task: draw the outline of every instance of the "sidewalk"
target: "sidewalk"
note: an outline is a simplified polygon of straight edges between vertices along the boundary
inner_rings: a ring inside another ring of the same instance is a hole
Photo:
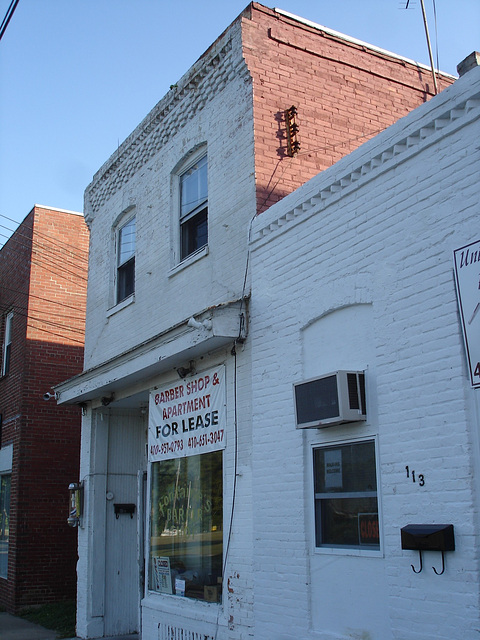
[[[56,632],[43,627],[7,613],[0,613],[0,636],[1,640],[56,640]]]
[[[0,613],[0,640],[56,640],[57,636],[55,631],[47,629],[39,625],[35,624],[16,616],[6,613]],[[109,637],[108,640],[141,640],[137,634],[132,635]],[[80,640],[77,638],[71,638],[67,640]]]

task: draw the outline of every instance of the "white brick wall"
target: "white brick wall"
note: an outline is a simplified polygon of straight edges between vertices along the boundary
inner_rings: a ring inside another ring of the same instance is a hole
[[[245,640],[250,637],[253,622],[252,583],[252,537],[253,523],[252,516],[251,455],[250,422],[247,410],[251,396],[250,387],[244,383],[249,380],[251,355],[249,349],[237,347],[237,421],[238,461],[235,479],[235,385],[235,363],[228,350],[203,359],[202,365],[209,369],[224,361],[226,365],[227,408],[227,444],[224,454],[224,554],[228,550],[224,579],[226,585],[222,607],[212,603],[195,601],[185,598],[166,598],[156,595],[147,595],[143,602],[142,613],[142,639],[147,640],[171,640],[163,625],[167,623],[177,630],[178,638],[183,638],[182,633],[198,633],[216,640]],[[228,545],[228,537],[234,492],[235,500],[231,540]]]
[[[471,392],[466,386],[464,358],[452,279],[452,250],[478,236],[474,222],[478,197],[472,161],[478,106],[461,107],[472,91],[469,82],[462,81],[259,217],[253,225],[251,336],[244,347],[237,346],[238,466],[235,480],[233,428],[235,420],[234,361],[229,349],[202,355],[201,369],[226,362],[229,431],[224,461],[224,524],[227,529],[236,479],[236,502],[226,572],[223,605],[147,595],[142,604],[142,640],[161,640],[190,631],[193,638],[281,640],[295,638],[352,638],[377,640],[456,637],[449,625],[462,624],[462,638],[474,637],[478,583],[476,487],[469,478],[478,450]],[[86,215],[91,227],[91,241],[85,369],[93,368],[214,305],[241,298],[244,279],[248,222],[255,213],[251,81],[243,60],[238,25],[227,32],[154,109],[96,175],[86,194]],[[378,448],[382,517],[382,554],[364,557],[313,552],[311,445],[353,437],[375,436]],[[353,433],[348,425],[319,433],[295,431],[291,383],[338,367],[368,368],[369,421]],[[102,606],[91,589],[104,589],[97,553],[103,554],[100,530],[105,491],[99,459],[103,447],[90,440],[93,412],[87,411],[82,444],[82,475],[90,485],[96,473],[97,496],[87,490],[86,527],[79,531],[79,636],[94,637],[104,633]],[[171,173],[185,154],[204,141],[209,145],[209,254],[183,269],[175,268],[177,246],[170,229],[177,227]],[[426,554],[424,573],[415,576],[409,567],[418,557],[400,549],[400,527],[415,519],[455,523],[458,550],[448,555],[445,576],[435,576],[429,567],[440,559]],[[132,205],[137,213],[136,301],[115,314],[113,306],[113,228],[119,216]],[[427,478],[423,488],[405,480],[406,464]],[[154,382],[165,385],[175,373],[171,371]],[[347,335],[338,340],[338,327]],[[460,107],[452,116],[452,103]]]
[[[280,202],[256,220],[253,226],[251,327],[253,362],[252,366],[255,607],[255,637],[270,640],[298,638],[396,640],[477,638],[479,626],[478,521],[478,393],[469,387],[453,277],[453,250],[479,238],[478,141],[480,137],[480,69],[475,69],[436,97]],[[369,436],[377,439],[382,538],[382,552],[376,558],[314,551],[311,445]],[[340,368],[367,368],[368,418],[364,426],[345,425],[321,430],[295,430],[292,383]],[[454,523],[457,550],[446,553],[446,571],[441,577],[434,574],[431,567],[441,568],[441,553],[425,553],[423,573],[413,574],[410,564],[418,568],[418,552],[401,550],[400,527],[415,523]],[[424,487],[406,478],[406,466],[425,477]]]
[[[194,66],[153,110],[98,173],[86,193],[86,217],[91,227],[91,239],[85,358],[86,370],[108,360],[211,306],[241,297],[245,267],[247,226],[255,211],[252,93],[251,80],[243,58],[238,23],[212,47],[208,56]],[[171,269],[179,262],[177,242],[171,231],[179,228],[178,207],[172,185],[172,171],[189,151],[201,143],[207,143],[208,160],[209,254],[183,270]],[[114,226],[118,218],[129,206],[135,206],[137,229],[135,276],[135,303],[117,313],[108,312],[114,305]],[[222,64],[212,64],[218,55]],[[158,311],[152,314],[152,300]],[[237,238],[245,238],[245,242],[239,243]]]
[[[248,225],[256,210],[254,178],[252,84],[243,56],[238,22],[204,55],[154,109],[96,175],[86,194],[86,216],[91,228],[91,241],[85,361],[85,369],[91,369],[213,307],[242,298],[246,265]],[[226,547],[234,491],[236,497],[232,531],[224,577],[224,599],[221,607],[212,603],[147,594],[142,603],[142,640],[162,640],[187,637],[243,640],[249,638],[253,622],[252,553],[251,420],[251,352],[249,343],[237,346],[235,391],[235,361],[230,347],[198,355],[197,370],[203,370],[225,362],[227,394],[227,445],[224,455],[224,552]],[[127,545],[126,539],[119,541],[108,535],[105,500],[109,479],[104,454],[111,446],[115,432],[125,426],[113,408],[102,408],[97,397],[94,410],[88,409],[82,432],[81,477],[85,478],[86,496],[84,527],[79,530],[78,599],[78,635],[87,638],[108,635],[116,616],[122,624],[128,615],[108,599],[109,586],[118,578],[108,573],[108,549],[112,544]],[[172,172],[189,151],[207,142],[208,162],[209,252],[189,266],[178,267],[178,249],[173,230],[179,226]],[[136,222],[135,302],[114,310],[114,226],[124,211],[135,206]],[[164,375],[141,379],[141,392],[179,378],[171,367]],[[125,439],[125,452],[137,447],[144,433],[139,429],[137,441]],[[238,463],[235,476],[235,422],[237,417]],[[167,336],[173,342],[179,335],[173,331]],[[138,393],[139,389],[126,389],[125,395]],[[132,373],[136,363],[132,362],[128,373]],[[103,434],[106,442],[95,440]]]

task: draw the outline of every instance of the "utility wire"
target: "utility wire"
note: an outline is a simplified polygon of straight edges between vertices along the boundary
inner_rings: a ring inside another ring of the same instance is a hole
[[[237,396],[238,392],[237,373],[237,360],[236,345],[234,342],[231,353],[234,359],[233,369],[234,375],[233,385],[234,403],[234,460],[233,479],[232,498],[228,531],[226,537],[227,541],[222,566],[222,581],[225,581],[225,577],[229,552],[233,530],[233,524],[236,507],[236,498],[238,474],[238,401]],[[213,640],[217,640],[217,636],[219,627],[219,615],[220,607],[218,607],[216,620],[215,631]]]
[[[88,279],[87,277],[59,265],[58,260],[58,256],[50,256],[42,253],[38,251],[32,251],[32,259],[31,264],[42,268],[60,278],[62,278],[72,283],[76,280],[81,280],[87,283]],[[81,266],[73,264],[72,267],[75,268],[77,267],[82,270]],[[53,270],[49,267],[53,267]]]
[[[41,327],[34,328],[38,331],[66,340],[77,343],[79,345],[83,348],[84,346],[84,342],[83,340],[79,340],[70,336],[66,336],[61,334],[62,333],[57,333]]]
[[[81,329],[57,322],[54,322],[50,320],[35,316],[28,312],[25,308],[14,305],[13,310],[14,314],[24,317],[30,320],[48,325],[51,327],[59,329],[78,334],[83,338],[85,332]],[[10,307],[0,305],[0,310],[5,312],[13,309]],[[37,327],[35,328],[42,330],[41,328]]]
[[[86,284],[88,279],[86,274],[87,272],[86,266],[62,260],[61,256],[51,255],[35,248],[30,254],[31,260],[31,264],[40,267],[46,267],[50,271],[52,270],[47,267],[54,267],[53,273],[59,278],[63,278],[68,281],[73,282],[76,280],[82,281]]]
[[[1,40],[12,17],[19,2],[19,0],[12,0],[8,8],[6,13],[0,26],[0,40]]]
[[[74,269],[79,269],[86,272],[86,260],[73,256],[62,256],[60,255],[62,250],[58,251],[55,247],[50,247],[34,240],[31,242],[23,243],[17,238],[15,239],[17,246],[25,249],[33,256],[35,255],[40,256],[48,260],[53,261],[57,268],[59,275],[62,270],[66,273],[72,274],[86,281],[86,277],[73,272],[65,267],[70,267]],[[60,256],[66,266],[59,264],[60,260]],[[8,249],[13,253],[15,253],[15,249],[11,247]],[[1,252],[0,254],[0,260],[2,257]]]
[[[327,143],[323,146],[311,149],[307,149],[298,153],[293,157],[287,156],[280,158],[270,177],[269,181],[266,187],[267,189],[272,182],[276,172],[283,160],[290,160],[290,163],[285,163],[280,174],[270,190],[257,207],[257,211],[259,211],[263,208],[281,180],[285,172],[295,157],[298,157],[318,152],[335,151],[341,147],[368,137],[372,137],[384,131],[387,125],[379,129],[362,134],[335,144],[331,144]],[[252,218],[255,219],[256,215]]]
[[[61,320],[70,320],[76,323],[85,323],[85,313],[81,313],[80,315],[76,316],[70,313],[68,314],[64,311],[48,311],[40,307],[36,307],[35,311],[40,314],[44,314],[49,317],[55,317]],[[8,305],[7,301],[0,302],[0,310],[7,311],[12,307],[23,311],[26,313],[32,313],[33,311],[31,306],[14,301],[12,305]],[[69,325],[61,325],[66,327]],[[80,310],[76,309],[77,313]]]
[[[57,300],[42,297],[28,292],[10,288],[0,283],[0,290],[3,290],[25,296],[27,298],[34,298],[51,304],[55,304],[62,307],[76,311],[79,311],[78,307],[66,304]],[[60,315],[60,313],[57,314]]]
[[[0,228],[6,229],[8,231],[12,233],[14,233],[15,230],[14,230],[9,227],[0,224]],[[8,235],[2,233],[1,235],[8,238],[12,236],[10,235],[6,236]]]
[[[64,247],[72,249],[72,252],[77,252],[88,256],[88,250],[81,249],[80,247],[67,243],[58,239],[53,240],[50,236],[40,233],[42,232],[35,231],[35,234],[45,239],[49,239],[53,243],[58,244],[59,246],[63,245]],[[15,220],[8,217],[3,214],[0,214],[0,218],[3,218],[18,225],[16,230],[11,229],[12,233],[18,232],[20,228],[26,224],[25,221],[19,223]],[[20,234],[26,237],[31,237],[24,234]]]
[[[43,327],[35,326],[34,329],[63,339],[78,343],[83,347],[84,345],[84,340],[80,340],[67,335],[51,331]],[[49,323],[48,321],[40,320],[33,318],[27,314],[20,311],[18,311],[14,306],[13,310],[14,314],[16,314],[27,319],[33,320],[45,324],[49,324],[54,327],[59,327],[57,328],[63,329],[68,332],[73,331],[79,333],[79,330],[74,330],[68,327],[61,325],[57,325],[54,323]]]
[[[21,242],[18,237],[14,239],[19,247],[29,250],[32,256],[37,255],[37,265],[48,264],[53,264],[55,266],[57,275],[61,276],[63,272],[85,281],[87,281],[87,277],[70,270],[59,264],[59,256],[54,247],[50,247],[39,242],[29,236],[23,236],[28,239],[28,244]],[[83,258],[67,257],[62,257],[66,265],[75,269],[77,268],[86,272],[86,265],[78,264],[79,261],[86,263]],[[16,252],[11,247],[9,251]],[[44,263],[39,257],[43,258]],[[18,235],[22,237],[22,233]],[[63,250],[60,246],[62,252]],[[0,253],[0,258],[2,257]]]
[[[6,237],[8,242],[11,239],[27,249],[34,241],[38,246],[47,248],[50,251],[56,251],[69,254],[75,259],[78,260],[87,261],[88,257],[88,251],[79,249],[76,252],[62,246],[61,241],[45,235],[36,233],[34,235],[23,233],[17,229],[18,230],[12,232],[9,236],[4,233],[0,233],[0,236]],[[36,235],[45,241],[50,243],[51,247],[43,243],[36,239]],[[22,244],[19,239],[25,239]],[[85,255],[79,255],[81,251]],[[2,245],[5,246],[6,242]]]
[[[49,256],[44,253],[41,253],[37,251],[32,252],[32,256],[36,256],[36,261],[32,260],[32,264],[42,267],[51,272],[55,274],[68,280],[69,278],[66,276],[72,276],[77,279],[87,282],[87,277],[79,274],[64,267],[59,268],[58,262],[53,256]],[[55,268],[55,272],[47,268],[51,266]],[[71,266],[76,267],[76,264]]]
[[[35,263],[32,259],[32,264],[33,264],[58,277],[62,278],[68,282],[72,284],[76,284],[74,279],[70,278],[63,274],[57,269],[57,265],[53,263],[43,262],[37,260]],[[69,276],[73,276],[73,278],[80,279],[87,283],[87,278],[78,275],[64,270]],[[55,268],[48,268],[52,266]]]
[[[22,233],[17,230],[9,237],[5,234],[0,232],[0,236],[8,237],[8,241],[12,240],[7,250],[13,251],[12,245],[18,245],[18,246],[28,250],[32,249],[36,246],[48,252],[57,258],[61,254],[66,260],[70,260],[72,264],[82,263],[87,264],[88,260],[88,252],[84,252],[84,255],[80,255],[71,251],[58,244],[56,240],[45,236],[45,240],[40,241],[34,236]],[[6,248],[6,243],[0,248],[0,259],[2,256],[1,249]]]

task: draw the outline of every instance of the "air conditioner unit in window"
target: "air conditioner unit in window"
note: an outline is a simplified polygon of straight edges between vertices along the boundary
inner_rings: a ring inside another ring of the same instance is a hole
[[[294,396],[297,428],[319,428],[328,427],[348,422],[366,421],[365,373],[361,371],[350,371],[340,370],[317,378],[294,384]]]

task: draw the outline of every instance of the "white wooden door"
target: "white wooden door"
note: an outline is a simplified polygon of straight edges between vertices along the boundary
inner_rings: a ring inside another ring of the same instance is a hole
[[[139,631],[139,616],[140,602],[139,595],[140,571],[138,559],[139,551],[138,508],[143,512],[143,505],[138,505],[138,472],[145,468],[145,435],[144,418],[136,413],[126,413],[110,415],[108,451],[107,492],[106,534],[105,567],[105,607],[104,620],[106,636],[127,634]],[[134,505],[134,513],[117,513],[126,509],[118,505],[127,505],[126,511]]]

